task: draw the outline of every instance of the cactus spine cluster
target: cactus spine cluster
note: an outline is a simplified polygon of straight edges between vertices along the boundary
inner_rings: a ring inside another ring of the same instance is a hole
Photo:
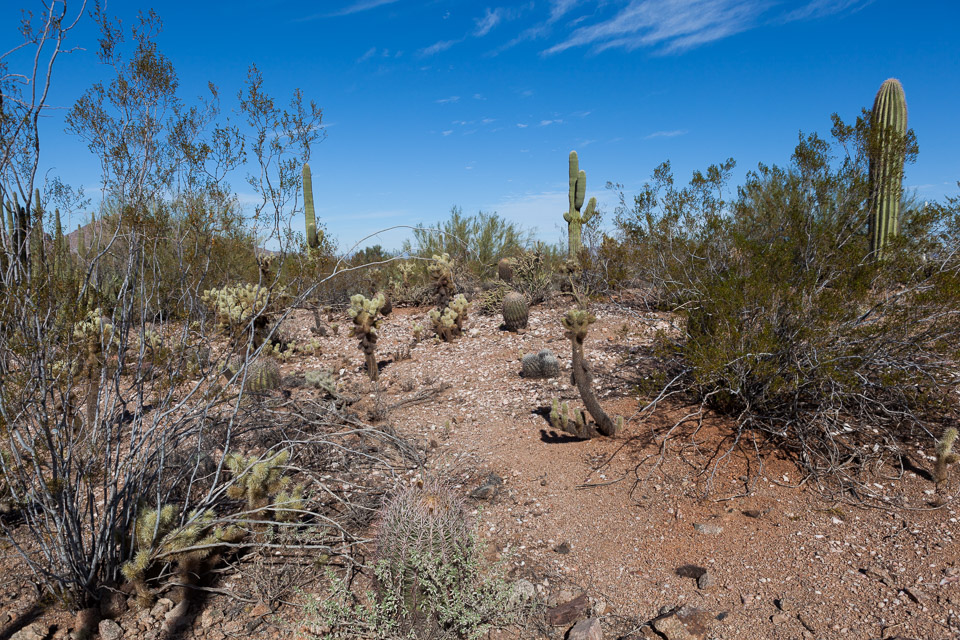
[[[295,519],[295,512],[302,509],[303,497],[303,487],[299,485],[291,486],[291,479],[283,474],[284,467],[289,460],[290,453],[287,449],[269,457],[247,456],[237,453],[229,454],[223,461],[234,477],[234,483],[227,491],[229,497],[246,500],[246,510],[256,512],[269,508],[274,511],[273,517],[278,521],[290,521]]]
[[[907,109],[903,87],[898,80],[891,78],[884,82],[876,95],[870,119],[869,176],[869,229],[871,254],[881,259],[889,239],[898,235],[898,230],[907,129]]]
[[[469,303],[463,294],[457,294],[442,312],[436,309],[430,311],[428,315],[439,338],[444,341],[451,342],[462,335],[464,323],[467,319]]]
[[[615,421],[604,412],[592,388],[592,379],[584,356],[583,345],[589,327],[597,318],[586,310],[570,310],[562,320],[566,337],[571,340],[572,350],[572,376],[587,410],[597,425],[590,424],[581,410],[575,410],[573,418],[569,417],[569,410],[565,403],[561,405],[555,401],[551,415],[551,422],[554,427],[582,438],[589,438],[597,435],[614,436],[623,427],[623,418],[618,416]]]
[[[470,575],[462,565],[469,559],[472,546],[471,530],[464,505],[451,488],[436,479],[402,488],[382,510],[376,538],[376,568],[377,588],[382,598],[390,598],[399,604],[408,623],[416,625],[420,616],[431,614],[426,601],[433,598],[444,599],[454,585],[449,580],[469,580]]]
[[[948,428],[944,433],[942,437],[937,443],[935,452],[936,458],[934,468],[933,478],[938,487],[946,482],[948,474],[947,471],[948,465],[960,461],[960,455],[951,451],[959,433],[956,428]]]
[[[527,354],[522,357],[522,366],[521,375],[525,378],[537,379],[542,378],[556,378],[559,374],[559,362],[552,352],[548,349],[544,349],[536,354]]]
[[[443,255],[432,255],[432,261],[428,266],[428,274],[433,282],[434,288],[437,298],[438,307],[442,308],[446,305],[452,295],[454,290],[453,279],[453,262],[448,254],[444,253]]]
[[[579,169],[578,157],[576,151],[571,151],[569,157],[569,211],[563,215],[568,225],[568,258],[577,261],[582,248],[582,225],[589,223],[596,213],[596,199],[591,196],[585,211],[581,213],[584,201],[586,188],[586,179],[585,172]]]
[[[515,292],[510,292],[505,296],[503,301],[502,312],[505,328],[510,331],[515,331],[527,327],[529,315],[529,306],[525,298],[522,294]]]
[[[380,318],[379,313],[385,303],[384,295],[379,294],[372,299],[367,299],[361,294],[357,294],[351,297],[351,306],[348,313],[353,320],[354,325],[351,329],[351,336],[360,338],[359,347],[365,355],[365,364],[368,375],[373,382],[378,380],[378,364],[375,352],[378,337],[377,330]]]
[[[304,204],[306,236],[308,247],[312,249],[319,249],[319,244],[312,186],[312,177],[309,165],[305,163],[302,168],[302,172],[304,196]]]

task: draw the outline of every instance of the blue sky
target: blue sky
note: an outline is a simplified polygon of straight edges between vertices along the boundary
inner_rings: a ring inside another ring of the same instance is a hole
[[[927,200],[956,194],[960,170],[960,47],[955,39],[960,7],[951,1],[903,3],[895,0],[541,0],[507,3],[442,0],[256,0],[236,0],[230,3],[113,2],[106,9],[130,25],[139,9],[154,8],[165,23],[158,45],[178,69],[184,97],[201,94],[209,79],[220,87],[228,111],[251,63],[259,65],[269,92],[284,102],[296,86],[323,108],[326,139],[314,149],[311,163],[318,215],[344,248],[377,228],[444,219],[455,204],[466,212],[493,211],[533,229],[546,241],[560,240],[567,195],[567,153],[576,148],[588,179],[588,194],[598,197],[610,217],[616,199],[603,185],[617,181],[634,193],[662,160],[671,160],[678,178],[685,181],[693,170],[733,157],[738,161],[736,180],[759,162],[786,163],[801,131],[828,134],[832,111],[851,121],[888,76],[901,79],[920,148],[919,162],[907,168],[906,183]],[[46,163],[67,182],[95,187],[98,177],[81,142],[63,133],[61,112],[54,112],[45,124]],[[64,59],[54,79],[54,104],[67,107],[96,79],[108,77],[95,61],[95,33],[89,20],[73,41],[87,48]],[[379,239],[387,248],[400,245],[404,232],[390,232]],[[12,22],[4,20],[2,39],[15,42]],[[231,182],[243,199],[249,190],[239,175]]]

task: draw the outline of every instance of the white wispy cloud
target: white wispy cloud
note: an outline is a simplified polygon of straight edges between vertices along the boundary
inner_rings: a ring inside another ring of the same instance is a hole
[[[540,126],[547,126],[553,124],[562,124],[564,120],[560,119],[545,119],[540,121]]]
[[[462,41],[462,37],[461,39],[439,41],[419,51],[421,56],[428,57],[449,49]]]
[[[552,23],[556,21],[569,12],[572,8],[578,4],[580,0],[551,0],[551,4],[550,13],[548,21]]]
[[[399,0],[360,0],[340,10],[325,15],[333,17],[348,15],[376,8],[385,5],[397,2]]]
[[[874,0],[811,0],[793,11],[774,13],[777,3],[768,0],[631,0],[612,16],[597,22],[577,27],[562,41],[542,51],[544,55],[556,54],[575,47],[590,46],[596,52],[614,48],[629,50],[649,48],[660,54],[678,53],[761,26],[817,18],[839,13],[859,10]],[[565,0],[556,0],[553,9],[569,9]]]
[[[377,47],[372,47],[366,51],[363,55],[355,61],[359,64],[371,59],[376,55],[377,51]]]
[[[688,130],[683,129],[681,130],[669,130],[657,131],[645,136],[645,139],[664,138],[670,138],[684,135],[688,133]]]
[[[440,104],[455,103],[460,100],[460,96],[452,96],[436,100],[435,103]]]
[[[442,135],[446,137],[447,136],[451,135],[453,132],[453,130],[444,130],[446,131],[442,131]]]
[[[517,123],[517,127],[522,129],[523,128],[527,128],[529,125],[525,123]]]
[[[486,35],[503,20],[505,12],[503,8],[492,9],[486,7],[484,16],[480,18],[476,19],[476,28],[473,34],[478,37],[482,37]]]

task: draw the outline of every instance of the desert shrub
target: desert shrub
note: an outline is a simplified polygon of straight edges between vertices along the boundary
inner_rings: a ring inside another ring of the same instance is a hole
[[[960,249],[956,232],[957,202],[905,212],[902,233],[882,262],[870,257],[867,234],[866,125],[847,126],[835,118],[834,134],[851,152],[835,159],[832,146],[814,134],[801,139],[787,167],[763,166],[749,173],[735,200],[727,204],[719,196],[732,163],[710,168],[706,176],[696,172],[689,187],[675,189],[668,165],[661,165],[637,202],[629,220],[621,218],[621,227],[635,239],[643,276],[657,289],[657,300],[668,302],[683,317],[684,335],[676,341],[664,340],[662,354],[703,404],[735,417],[737,440],[750,429],[769,434],[811,472],[851,482],[878,456],[903,453],[901,443],[908,437],[934,438],[957,414],[953,390],[960,359]]]
[[[448,254],[462,270],[464,276],[469,275],[471,279],[482,281],[495,278],[499,259],[515,255],[532,241],[532,234],[495,213],[480,212],[475,215],[464,216],[461,209],[455,206],[451,209],[450,218],[433,228],[427,228],[420,225],[413,231],[413,241],[404,242],[404,253],[427,259],[434,255]]]
[[[480,547],[461,501],[444,482],[431,480],[424,483],[403,488],[381,509],[378,527],[374,573],[374,589],[366,594],[365,602],[358,601],[345,582],[331,575],[332,593],[325,601],[308,603],[308,627],[324,628],[323,637],[334,638],[362,637],[389,638],[479,638],[494,624],[506,624],[517,611],[518,603],[498,567],[484,571]]]

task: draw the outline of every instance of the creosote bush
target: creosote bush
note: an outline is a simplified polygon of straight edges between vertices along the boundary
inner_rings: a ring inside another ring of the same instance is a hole
[[[680,314],[681,337],[662,339],[660,353],[669,378],[691,390],[705,405],[735,418],[737,442],[747,430],[765,432],[812,473],[854,486],[876,458],[891,454],[895,462],[909,440],[929,437],[957,418],[955,376],[960,364],[960,250],[956,203],[912,208],[901,214],[901,235],[890,239],[882,261],[872,260],[868,232],[868,117],[849,127],[835,117],[833,133],[839,144],[836,148],[814,134],[801,138],[788,167],[761,165],[749,175],[733,201],[722,200],[733,161],[696,173],[688,187],[675,187],[668,163],[660,166],[631,211],[620,210],[620,227],[635,244],[640,274],[657,292],[651,297]]]

